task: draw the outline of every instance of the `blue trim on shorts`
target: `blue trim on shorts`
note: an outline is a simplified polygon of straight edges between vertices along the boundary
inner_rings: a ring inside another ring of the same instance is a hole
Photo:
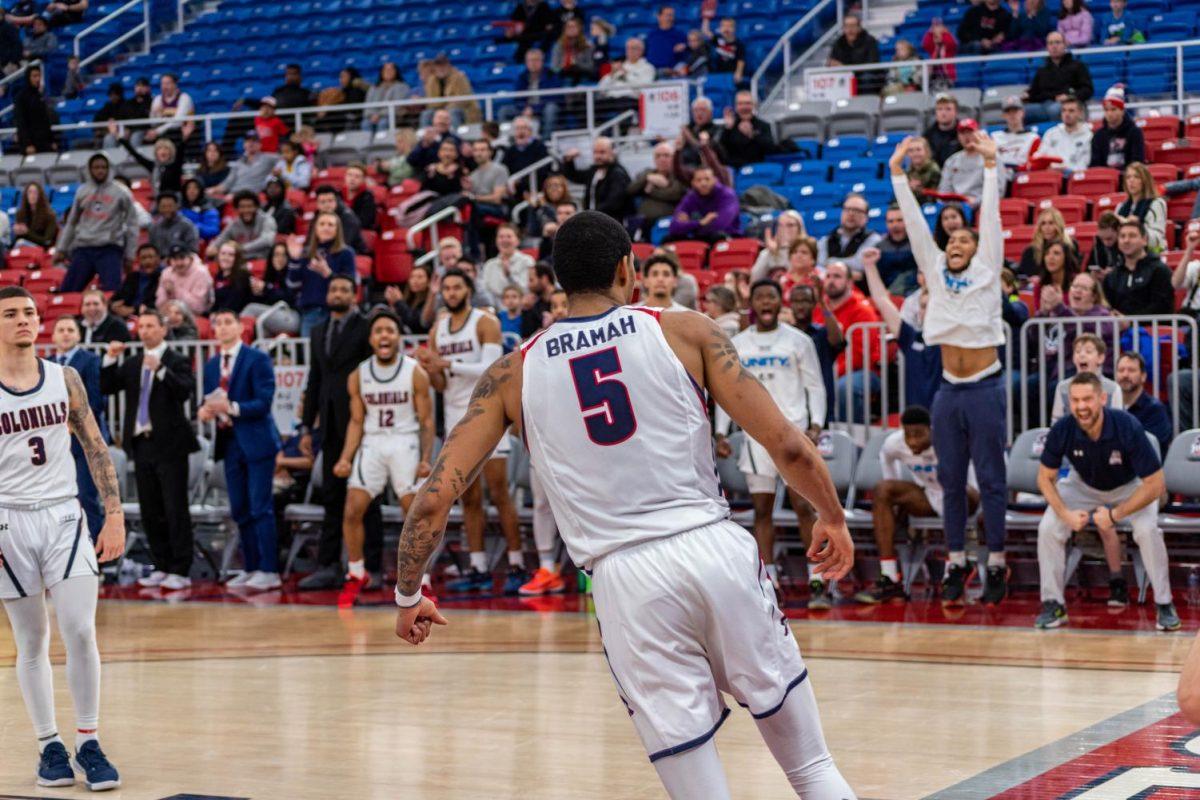
[[[755,713],[751,712],[751,716],[756,720],[766,719],[781,710],[792,690],[804,682],[808,676],[807,667],[800,675],[791,681],[785,689],[783,696],[777,705],[767,711],[760,713]],[[749,707],[739,702],[742,707],[749,709]]]
[[[70,575],[73,564],[78,550],[83,524],[84,514],[80,511],[75,538],[66,569],[63,576],[63,580],[66,580]]]
[[[3,560],[3,566],[5,571],[17,592],[22,599],[28,596],[13,571],[8,561],[9,560]]]
[[[703,745],[712,738],[731,713],[730,709],[726,707],[718,720],[711,729],[701,736],[681,744],[650,754],[649,759],[652,763],[662,758],[679,754]]]

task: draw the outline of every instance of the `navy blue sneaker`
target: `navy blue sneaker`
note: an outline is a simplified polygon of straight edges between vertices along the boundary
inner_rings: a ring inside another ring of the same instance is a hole
[[[491,591],[494,583],[492,574],[471,569],[457,579],[446,583],[446,591],[450,593],[465,593],[475,591]]]
[[[506,578],[503,591],[506,596],[517,596],[522,586],[529,581],[530,577],[526,570],[520,567],[510,565]]]
[[[41,754],[37,774],[37,785],[45,787],[61,787],[70,786],[75,783],[75,775],[72,769],[67,751],[63,743],[56,741],[46,745]]]
[[[77,751],[75,759],[77,767],[85,774],[85,783],[90,791],[102,791],[117,788],[122,784],[117,770],[109,761],[100,748],[98,741],[92,740],[87,742]]]

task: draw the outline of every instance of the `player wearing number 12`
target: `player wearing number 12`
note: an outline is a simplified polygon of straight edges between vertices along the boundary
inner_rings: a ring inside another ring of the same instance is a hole
[[[566,221],[556,234],[553,253],[557,276],[568,297],[569,315],[487,368],[407,516],[399,547],[396,634],[415,645],[426,640],[433,624],[447,624],[431,600],[420,595],[421,575],[441,540],[451,506],[482,467],[510,424],[522,431],[572,560],[592,574],[597,618],[617,691],[671,798],[723,800],[731,795],[712,737],[729,713],[723,692],[748,709],[795,791],[806,800],[846,800],[854,797],[826,748],[808,672],[760,562],[755,538],[731,520],[716,477],[705,391],[754,439],[764,445],[785,483],[810,501],[817,514],[810,554],[816,572],[837,580],[853,566],[853,547],[829,472],[812,442],[779,410],[764,387],[743,366],[727,335],[710,318],[691,312],[628,306],[637,281],[628,234],[621,225],[600,212],[584,212]]]

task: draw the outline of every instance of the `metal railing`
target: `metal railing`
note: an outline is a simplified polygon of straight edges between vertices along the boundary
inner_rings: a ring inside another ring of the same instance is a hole
[[[790,77],[796,63],[793,58],[792,47],[792,40],[810,24],[819,23],[821,16],[828,13],[831,5],[836,8],[837,21],[840,26],[842,15],[842,8],[840,0],[820,0],[820,2],[804,15],[786,31],[764,57],[751,77],[750,86],[755,98],[761,97],[759,89],[767,73],[775,68],[777,61],[782,59],[782,72],[780,80],[784,83],[785,98]]]
[[[131,0],[104,17],[85,28],[74,37],[73,46],[74,56],[80,59],[79,66],[81,70],[130,39],[141,34],[143,41],[143,52],[149,52],[151,43],[150,0]],[[113,39],[86,57],[82,55],[83,40],[116,19],[123,17],[140,8],[141,21],[122,34]],[[182,15],[182,2],[179,2],[179,8]]]
[[[453,217],[455,223],[461,225],[462,218],[458,208],[454,206],[448,206],[431,215],[427,216],[415,225],[408,229],[406,236],[406,243],[410,251],[416,249],[416,236],[426,230],[430,229],[431,243],[430,251],[436,252],[438,239],[438,222]]]
[[[538,174],[544,167],[557,164],[559,159],[553,155],[549,155],[527,167],[516,172],[510,175],[508,181],[508,188],[510,193],[516,193],[518,182],[522,179],[528,176],[530,180],[531,191],[535,196],[538,191]]]

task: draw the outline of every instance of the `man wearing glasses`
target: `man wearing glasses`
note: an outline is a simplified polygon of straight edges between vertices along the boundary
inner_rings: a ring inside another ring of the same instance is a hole
[[[865,248],[877,247],[881,240],[880,234],[867,229],[869,204],[865,197],[856,193],[850,193],[845,198],[842,205],[840,226],[827,236],[821,238],[818,243],[818,265],[823,268],[828,261],[842,261],[850,268],[853,281],[862,281],[863,269],[860,254]]]

